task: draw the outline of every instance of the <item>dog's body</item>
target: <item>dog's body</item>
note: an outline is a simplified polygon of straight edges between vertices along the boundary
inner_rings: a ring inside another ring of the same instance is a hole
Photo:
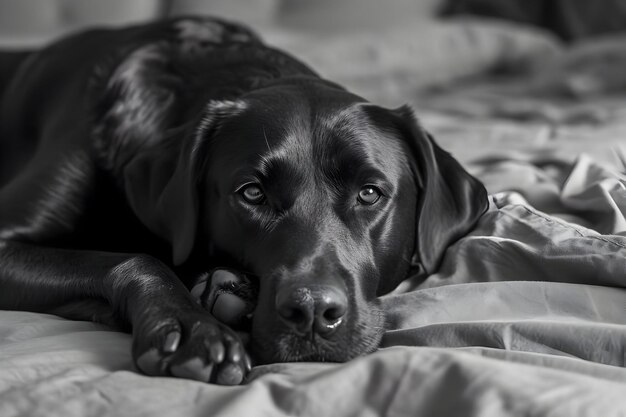
[[[92,31],[68,38],[37,52],[0,55],[0,284],[0,308],[51,312],[74,318],[104,320],[107,314],[133,328],[133,356],[139,368],[148,374],[176,376],[238,384],[248,367],[243,346],[234,333],[197,304],[188,291],[194,277],[217,266],[228,266],[258,277],[258,300],[252,323],[252,353],[258,362],[304,360],[343,361],[375,349],[383,332],[384,316],[377,308],[376,296],[391,290],[413,270],[433,271],[447,246],[470,229],[488,205],[484,187],[439,148],[417,124],[408,108],[387,111],[321,78],[294,58],[268,47],[246,28],[213,19],[188,18],[125,29]]]

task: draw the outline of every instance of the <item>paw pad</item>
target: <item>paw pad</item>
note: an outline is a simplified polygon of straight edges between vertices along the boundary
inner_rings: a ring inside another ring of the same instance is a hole
[[[253,282],[246,276],[224,269],[217,269],[199,277],[191,292],[192,296],[219,321],[236,329],[243,328],[249,323],[254,309],[256,305],[257,289]]]

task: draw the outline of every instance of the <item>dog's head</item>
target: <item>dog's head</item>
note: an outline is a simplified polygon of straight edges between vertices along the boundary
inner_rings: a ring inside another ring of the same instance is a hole
[[[422,129],[408,107],[390,110],[375,106],[322,80],[276,82],[232,101],[209,101],[195,118],[185,140],[169,154],[147,156],[147,160],[161,159],[165,162],[147,167],[139,160],[127,168],[127,192],[136,211],[149,227],[172,242],[174,263],[224,255],[259,278],[259,298],[252,325],[253,352],[261,362],[314,360],[344,361],[377,348],[384,328],[384,315],[378,306],[377,297],[392,290],[416,267],[427,273],[435,270],[447,247],[471,228],[486,208],[486,190],[472,177]]]

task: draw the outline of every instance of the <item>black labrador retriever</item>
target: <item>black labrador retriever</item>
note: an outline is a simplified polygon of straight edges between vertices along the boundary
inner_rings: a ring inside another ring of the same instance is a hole
[[[408,107],[391,110],[378,107],[319,76],[293,57],[264,45],[256,35],[241,26],[211,18],[186,18],[115,30],[95,30],[71,36],[38,51],[2,54],[0,68],[0,308],[56,313],[71,318],[125,323],[133,332],[133,357],[140,370],[151,375],[170,375],[226,384],[240,384],[251,364],[237,333],[217,320],[189,292],[197,277],[219,265],[253,276],[259,292],[251,324],[251,354],[257,363],[284,361],[344,361],[377,349],[386,320],[376,300],[412,273],[434,271],[448,245],[469,231],[487,207],[486,189],[470,175],[421,128]]]

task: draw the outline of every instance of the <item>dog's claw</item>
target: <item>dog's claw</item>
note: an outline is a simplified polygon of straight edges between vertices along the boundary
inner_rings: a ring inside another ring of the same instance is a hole
[[[174,331],[167,334],[163,347],[163,351],[167,353],[171,353],[175,352],[178,348],[180,342],[181,336],[181,335],[178,331]]]
[[[241,352],[241,347],[239,343],[236,339],[229,335],[225,333],[224,338],[227,344],[227,357],[229,361],[235,363],[240,361],[242,357]]]
[[[241,355],[239,351],[234,349],[230,349],[232,350],[229,350],[229,360],[233,362],[239,362],[241,359]]]
[[[209,347],[211,358],[215,363],[222,363],[224,360],[225,354],[225,350],[224,346],[222,342],[213,342]]]
[[[252,362],[250,356],[247,354],[245,354],[244,357],[244,364],[246,372],[250,372],[252,368]]]

